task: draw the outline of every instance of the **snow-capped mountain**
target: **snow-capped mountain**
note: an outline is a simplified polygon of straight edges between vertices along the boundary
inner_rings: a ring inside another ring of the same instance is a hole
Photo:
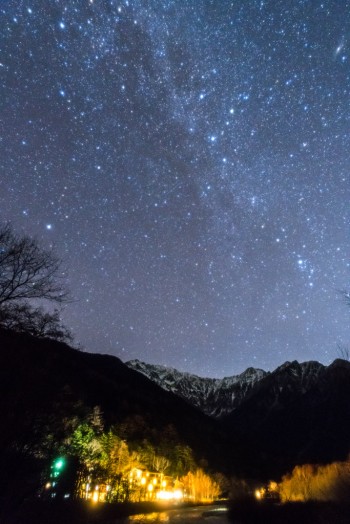
[[[176,369],[158,365],[147,364],[138,360],[133,360],[125,363],[128,367],[141,373],[160,386],[166,391],[170,391],[184,399],[189,403],[195,406],[208,415],[216,418],[220,418],[232,412],[243,400],[254,386],[269,373],[259,369],[249,368],[241,374],[221,379],[204,378],[185,372],[180,372]]]
[[[321,379],[326,367],[315,361],[300,363],[296,361],[284,363],[272,372],[268,372],[250,367],[241,374],[221,379],[205,378],[188,373],[179,371],[173,368],[145,363],[138,360],[133,360],[125,363],[128,367],[141,373],[160,386],[165,390],[176,394],[211,417],[222,418],[231,413],[239,407],[252,399],[257,409],[266,409],[283,403],[285,399],[291,395],[303,395]]]
[[[226,416],[223,422],[226,431],[232,435],[231,440],[236,438],[237,462],[245,454],[245,461],[250,460],[252,465],[259,464],[258,468],[260,475],[264,470],[266,475],[278,475],[289,470],[297,464],[310,463],[328,463],[339,460],[346,460],[349,453],[350,423],[350,362],[338,359],[328,366],[315,362],[287,362],[260,380],[236,409]]]
[[[290,402],[298,401],[316,387],[322,390],[322,384],[325,379],[325,374],[328,368],[316,361],[310,361],[302,363],[295,361],[291,362],[286,362],[273,371],[262,377],[260,381],[256,382],[254,386],[244,398],[244,403],[239,404],[240,411],[244,412],[243,418],[246,418],[248,411],[254,413],[252,421],[257,414],[267,413],[273,410],[286,408]]]

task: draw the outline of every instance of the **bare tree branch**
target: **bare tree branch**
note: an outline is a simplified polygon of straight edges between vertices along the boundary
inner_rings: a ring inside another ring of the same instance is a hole
[[[64,275],[61,266],[61,261],[52,251],[47,251],[40,247],[36,241],[27,236],[21,237],[17,236],[13,231],[10,225],[5,225],[0,230],[0,305],[11,302],[32,299],[44,299],[58,303],[62,303],[69,300],[69,295],[62,282]]]
[[[59,312],[56,308],[52,313],[46,312],[41,308],[34,308],[26,303],[11,303],[0,308],[0,327],[18,332],[28,333],[39,338],[49,338],[61,341],[72,342],[73,338],[69,330],[62,325]]]
[[[64,285],[64,273],[61,266],[61,260],[51,251],[44,250],[36,241],[27,236],[18,236],[9,224],[0,227],[0,327],[20,332],[26,332],[38,337],[46,337],[69,342],[73,340],[70,333],[61,323],[59,311],[47,312],[40,307],[33,307],[31,301],[43,300],[61,304],[69,300],[69,295]]]

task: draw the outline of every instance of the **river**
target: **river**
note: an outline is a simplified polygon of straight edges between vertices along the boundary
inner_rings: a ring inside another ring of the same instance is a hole
[[[222,505],[217,505],[213,506],[199,506],[188,508],[181,508],[168,510],[146,514],[140,514],[131,516],[118,522],[118,524],[147,524],[158,523],[181,524],[195,524],[199,523],[228,524],[229,522],[227,515],[227,508]]]

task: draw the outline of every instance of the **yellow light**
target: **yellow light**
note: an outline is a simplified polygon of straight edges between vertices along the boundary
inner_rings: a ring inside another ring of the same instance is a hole
[[[98,491],[95,491],[93,494],[92,500],[94,501],[92,502],[98,502],[99,498],[99,494]]]
[[[153,491],[153,486],[154,485],[150,484],[148,486],[148,491],[151,491],[149,492]]]
[[[51,483],[49,481],[47,484],[46,482],[45,488],[48,489],[51,487]]]
[[[147,478],[143,477],[141,479],[141,485],[145,485],[146,483],[146,479]]]
[[[162,500],[172,500],[173,498],[173,493],[168,491],[162,490],[158,492],[156,496],[157,496],[157,499]]]
[[[155,477],[153,480],[153,484],[156,485],[157,484],[157,480]]]
[[[173,495],[174,495],[173,499],[179,500],[183,498],[183,492],[180,490],[175,490]]]
[[[162,487],[166,487],[166,483],[167,484],[165,480],[163,480],[162,483]]]
[[[260,490],[256,490],[255,492],[255,496],[257,499],[261,499],[261,494]]]
[[[173,500],[181,500],[183,497],[183,493],[181,490],[169,491],[165,490],[161,490],[155,494],[158,500],[168,500],[166,501]]]

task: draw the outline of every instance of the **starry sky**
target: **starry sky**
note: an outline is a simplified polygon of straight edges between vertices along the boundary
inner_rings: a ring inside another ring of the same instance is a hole
[[[0,4],[1,27],[0,44],[1,123],[0,221],[11,221],[17,231],[34,236],[47,248],[54,246],[68,271],[68,284],[75,301],[65,307],[62,318],[86,351],[114,354],[124,361],[132,358],[170,366],[204,376],[221,377],[239,373],[250,366],[271,370],[287,360],[317,360],[327,364],[339,356],[337,345],[350,344],[350,312],[338,291],[349,287],[350,263],[350,0],[3,0]]]

